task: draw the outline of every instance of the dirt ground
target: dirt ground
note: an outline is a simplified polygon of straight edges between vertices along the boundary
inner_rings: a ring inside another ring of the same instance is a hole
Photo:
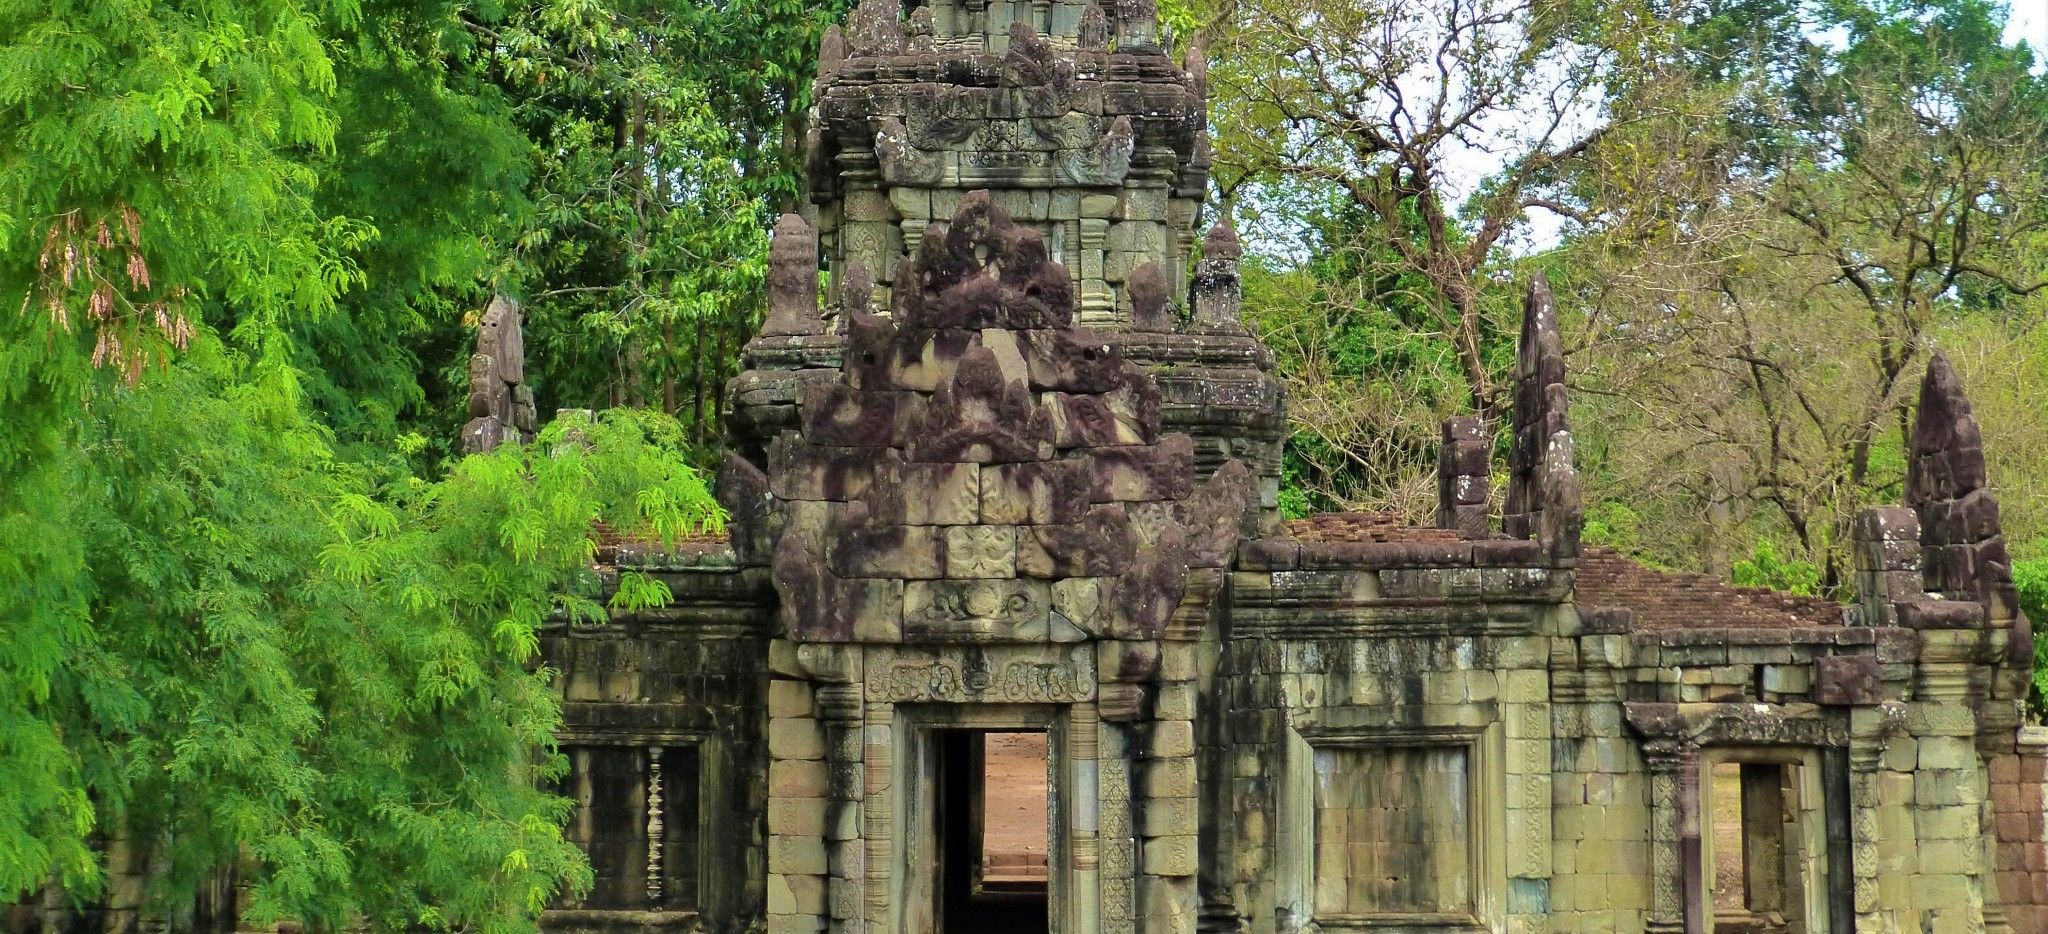
[[[1048,791],[1046,735],[1042,733],[992,733],[985,737],[984,830],[984,877],[999,881],[1043,880],[1046,876]]]

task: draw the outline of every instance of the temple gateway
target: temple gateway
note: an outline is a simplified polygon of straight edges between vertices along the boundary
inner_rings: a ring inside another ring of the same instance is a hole
[[[2032,655],[1970,406],[1949,366],[1935,358],[1921,390],[1904,505],[1867,511],[1854,525],[1859,604],[1846,606],[1649,569],[1580,542],[1581,514],[1555,309],[1544,282],[1530,283],[1517,363],[1504,504],[1490,504],[1492,428],[1470,418],[1444,424],[1434,527],[1363,513],[1285,522],[1276,507],[1286,402],[1270,354],[1239,320],[1238,243],[1227,223],[1196,234],[1208,163],[1204,62],[1169,58],[1148,1],[865,1],[823,40],[809,142],[812,203],[775,226],[767,319],[731,389],[731,451],[718,480],[731,538],[666,552],[618,545],[605,560],[660,576],[677,597],[670,607],[548,632],[545,646],[565,703],[573,826],[598,873],[596,890],[543,916],[551,931],[985,932],[1638,931],[1677,932],[2048,932],[2048,849],[2043,846],[2044,740],[2020,716]],[[476,429],[482,438],[530,430],[529,415]]]

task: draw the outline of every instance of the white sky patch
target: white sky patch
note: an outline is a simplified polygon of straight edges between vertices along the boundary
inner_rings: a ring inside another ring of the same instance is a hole
[[[1462,203],[1489,177],[1502,169],[1501,157],[1525,151],[1530,135],[1548,122],[1543,95],[1532,93],[1522,101],[1524,107],[1492,114],[1477,127],[1478,134],[1461,134],[1443,145],[1439,182],[1452,204]],[[2025,42],[2034,52],[2037,73],[2048,72],[2048,0],[2011,0],[2004,38],[2007,43]],[[1502,245],[1514,254],[1530,255],[1559,245],[1569,221],[1542,207],[1524,210],[1525,222]],[[1596,96],[1592,99],[1573,99],[1557,129],[1551,148],[1577,138],[1600,124],[1606,115]],[[1254,248],[1298,263],[1306,258],[1307,242],[1301,237],[1270,236],[1281,231],[1271,230],[1256,238]],[[1438,91],[1435,74],[1419,68],[1399,80],[1404,94],[1416,100],[1430,100]],[[1847,29],[1839,27],[1810,33],[1808,38],[1837,52],[1848,44]],[[1561,76],[1555,63],[1533,75],[1532,86],[1552,88]],[[1418,42],[1413,33],[1399,36],[1399,41]],[[1259,200],[1255,192],[1247,192],[1254,204]]]
[[[2037,73],[2048,66],[2048,0],[2013,0],[2004,38],[2008,42],[2024,42],[2035,52]]]

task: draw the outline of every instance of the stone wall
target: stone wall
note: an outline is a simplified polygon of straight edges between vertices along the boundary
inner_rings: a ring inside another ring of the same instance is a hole
[[[579,804],[567,833],[590,853],[600,884],[589,897],[556,905],[541,918],[549,931],[616,932],[661,928],[742,931],[763,912],[766,891],[764,819],[774,790],[766,766],[772,696],[768,690],[768,650],[775,600],[766,569],[741,567],[725,546],[691,542],[674,554],[629,546],[608,549],[607,573],[648,573],[668,587],[675,599],[669,607],[615,615],[603,625],[553,623],[542,633],[542,658],[560,673],[555,682],[566,722],[558,740],[573,767],[561,790]]]

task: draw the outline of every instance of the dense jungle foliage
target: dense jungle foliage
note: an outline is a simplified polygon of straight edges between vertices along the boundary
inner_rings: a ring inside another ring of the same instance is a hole
[[[817,36],[844,6],[771,0],[0,0],[0,717],[0,903],[51,889],[84,901],[100,894],[112,841],[154,853],[157,902],[176,917],[208,873],[238,862],[261,915],[312,925],[531,930],[538,907],[589,874],[559,831],[566,803],[537,789],[563,767],[548,738],[559,714],[532,657],[544,616],[601,614],[587,579],[595,525],[669,539],[719,522],[698,469],[714,455],[722,387],[759,312],[769,218],[802,198],[799,145]],[[1217,164],[1211,210],[1235,216],[1248,239],[1247,308],[1282,360],[1295,405],[1286,508],[1428,510],[1437,424],[1447,414],[1504,412],[1521,276],[1542,268],[1561,290],[1591,539],[1656,563],[1844,597],[1843,527],[1858,508],[1899,498],[1907,417],[1929,352],[1947,352],[1973,392],[2031,611],[2048,614],[2048,81],[2034,52],[2005,38],[2006,7],[1988,0],[1175,0],[1161,6],[1182,50],[1207,50]],[[604,414],[485,456],[455,455],[475,313],[497,292],[521,299],[541,412],[584,407]],[[630,580],[616,600],[659,601],[659,587]]]

